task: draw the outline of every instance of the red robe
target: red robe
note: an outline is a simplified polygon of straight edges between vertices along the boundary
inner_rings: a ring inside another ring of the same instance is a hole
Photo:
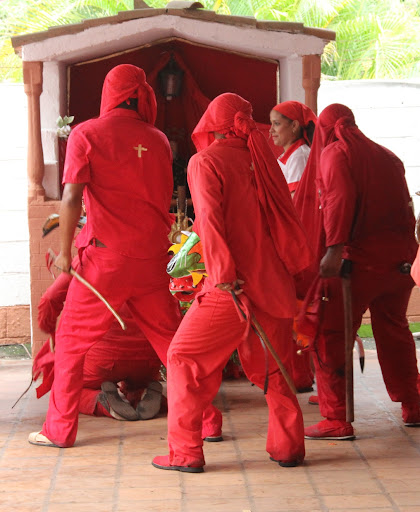
[[[402,162],[391,152],[365,137],[355,125],[351,110],[341,105],[330,105],[319,117],[314,139],[315,155],[320,155],[316,162],[317,181],[320,192],[323,221],[323,233],[318,233],[327,246],[344,243],[343,257],[353,260],[353,270],[351,276],[353,315],[353,335],[355,336],[364,312],[369,307],[378,356],[387,390],[392,400],[410,403],[418,402],[416,353],[414,342],[408,327],[406,312],[413,282],[409,275],[400,272],[400,264],[413,261],[416,250],[414,235],[414,220]],[[316,354],[314,358],[321,414],[329,419],[345,419],[343,304],[339,278],[324,280],[324,290],[329,298],[329,302],[322,302],[321,321],[315,346]]]
[[[265,378],[265,356],[259,340],[239,314],[231,295],[218,289],[215,285],[242,279],[244,293],[239,298],[242,307],[247,313],[252,308],[286,366],[290,368],[292,324],[296,304],[293,280],[288,267],[295,269],[303,262],[291,261],[291,255],[300,245],[305,255],[306,243],[292,205],[288,189],[284,180],[278,180],[278,165],[262,134],[253,128],[249,103],[235,94],[224,94],[212,101],[192,136],[200,152],[191,158],[188,169],[188,179],[196,214],[195,226],[202,241],[208,276],[203,290],[187,313],[171,345],[168,355],[168,440],[171,465],[204,465],[201,435],[201,419],[203,407],[211,403],[219,388],[223,368],[233,350],[237,347],[243,369],[250,380],[263,389]],[[275,460],[304,460],[303,419],[297,400],[288,387],[271,357],[268,360],[269,385],[266,397],[269,408],[269,423],[266,449]],[[276,238],[294,227],[297,234],[295,241],[290,243],[290,252],[283,250],[283,241]],[[213,131],[228,133],[228,138],[215,141],[207,147]]]

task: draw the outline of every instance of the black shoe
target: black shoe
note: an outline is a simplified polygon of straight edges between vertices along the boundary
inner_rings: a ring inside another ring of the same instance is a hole
[[[303,393],[301,394],[305,393],[314,391],[313,390],[313,388],[311,385],[310,387],[298,388],[297,391],[299,393]]]
[[[148,420],[154,418],[159,412],[161,407],[162,393],[162,386],[160,382],[156,381],[151,381],[148,386],[145,393],[140,401],[137,405],[136,409],[137,419],[142,420]]]
[[[222,435],[218,436],[208,436],[202,439],[205,441],[208,442],[219,442],[223,441],[223,439]]]
[[[122,421],[134,421],[138,420],[137,414],[133,407],[122,399],[118,392],[118,388],[115,383],[106,381],[102,383],[101,387],[102,391],[98,396],[98,402],[116,419]]]
[[[271,460],[277,463],[282,467],[295,467],[300,465],[304,461],[298,459],[290,461],[283,461],[277,460],[270,456],[270,460]]]

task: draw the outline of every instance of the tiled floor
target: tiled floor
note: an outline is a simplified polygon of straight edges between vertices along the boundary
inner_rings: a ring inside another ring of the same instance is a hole
[[[203,474],[184,474],[154,469],[150,463],[153,456],[167,453],[166,438],[166,421],[164,417],[144,422],[120,422],[110,419],[81,416],[76,446],[70,449],[42,448],[27,444],[27,434],[40,428],[47,408],[47,399],[35,400],[34,388],[11,410],[13,403],[30,381],[30,361],[0,361],[0,409],[2,420],[0,424],[0,510],[6,512],[272,512],[282,511],[321,512],[367,511],[378,512],[420,512],[420,428],[407,428],[402,425],[399,405],[390,401],[383,386],[375,351],[367,351],[365,374],[355,373],[357,440],[352,442],[306,441],[307,457],[303,466],[296,468],[282,468],[270,461],[264,449],[267,418],[267,410],[262,392],[243,380],[224,381],[216,401],[224,413],[224,443],[206,443],[205,450],[207,465]],[[320,420],[318,408],[307,404],[308,394],[299,395],[306,425]]]

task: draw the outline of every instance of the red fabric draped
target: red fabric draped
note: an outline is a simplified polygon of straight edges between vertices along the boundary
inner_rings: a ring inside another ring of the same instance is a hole
[[[323,223],[322,210],[320,209],[319,188],[319,184],[317,178],[317,161],[319,161],[322,146],[318,143],[319,139],[319,134],[315,131],[314,137],[308,161],[301,179],[298,184],[293,199],[293,203],[304,228],[306,231],[309,243],[314,255],[314,260],[311,267],[304,277],[302,275],[302,288],[300,292],[301,298],[305,293],[312,280],[318,273],[319,267],[319,263],[325,251],[325,245],[323,231]]]
[[[307,106],[297,101],[287,101],[279,104],[273,107],[273,109],[289,119],[298,121],[303,130],[304,137],[310,147],[311,144],[306,130],[311,121],[315,126],[317,121],[317,117],[313,111]]]
[[[146,81],[146,75],[142,69],[130,64],[122,64],[115,67],[106,75],[102,91],[100,114],[102,116],[129,98],[138,98],[138,112],[142,120],[151,124],[155,123],[157,111],[157,106],[155,94],[152,88]]]
[[[411,262],[413,257],[414,227],[414,218],[410,202],[410,197],[404,178],[404,166],[398,157],[390,151],[367,138],[356,126],[353,114],[349,108],[339,104],[333,104],[326,108],[320,116],[316,130],[319,132],[323,149],[319,164],[322,178],[320,182],[323,213],[326,236],[326,246],[345,243],[344,257],[364,265],[380,268],[389,265],[399,264],[404,261]],[[340,188],[333,188],[329,183],[331,172],[340,182]],[[347,164],[351,172],[349,177],[342,171],[340,158],[345,158],[343,170]],[[339,200],[344,207],[338,210],[333,203]],[[346,200],[350,206],[345,206]]]
[[[294,197],[295,207],[308,234],[311,245],[317,257],[312,270],[312,279],[318,275],[320,261],[327,247],[341,243],[345,244],[343,257],[351,259],[363,268],[368,268],[376,272],[386,272],[405,261],[409,262],[413,260],[415,248],[414,234],[414,218],[410,205],[410,198],[404,179],[404,167],[401,161],[390,151],[367,138],[356,126],[353,113],[348,107],[340,104],[332,104],[323,111],[317,121],[312,148],[307,165]],[[334,180],[330,179],[334,172]]]
[[[252,117],[252,107],[250,103],[238,95],[231,93],[226,93],[219,96],[212,101],[192,134],[192,138],[198,151],[206,148],[214,139],[214,132],[224,133],[227,138],[238,137],[245,140],[250,151],[254,169],[259,199],[268,221],[269,228],[277,250],[280,255],[290,274],[295,275],[310,265],[312,258],[303,229],[294,209],[286,182],[279,172],[278,164],[263,134],[257,129]]]
[[[170,54],[168,52],[162,55],[152,72],[147,77],[149,83],[157,92],[158,88],[158,73],[165,67],[172,55],[176,63],[184,73],[182,87],[179,99],[182,106],[182,127],[186,133],[191,133],[206,109],[210,101],[201,91],[190,71],[179,54],[174,51]],[[158,94],[157,97],[158,111],[156,125],[162,129],[167,128],[166,111],[167,101],[163,96]],[[193,147],[190,147],[188,153],[192,153]],[[173,98],[172,102],[178,101],[178,98]]]

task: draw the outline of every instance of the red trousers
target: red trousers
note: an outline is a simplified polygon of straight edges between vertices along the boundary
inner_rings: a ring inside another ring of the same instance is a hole
[[[91,355],[92,349],[85,358],[83,378],[83,387],[80,399],[79,412],[83,414],[100,416],[104,415],[96,410],[97,399],[98,395],[101,391],[101,385],[104,381],[117,382],[122,382],[122,391],[133,407],[135,408],[149,382],[159,379],[160,360],[157,366],[152,354],[151,361],[135,359],[127,360],[120,359],[111,361],[103,357],[99,364],[95,353]],[[98,342],[93,348],[94,352],[100,352],[103,342]],[[119,357],[123,355],[120,352]]]
[[[301,390],[310,390],[312,387],[314,381],[314,377],[311,366],[310,358],[310,354],[308,351],[302,352],[298,354],[299,347],[297,346],[295,342],[292,342],[292,355],[291,362],[292,366],[291,373],[291,377],[298,391]]]
[[[391,400],[398,402],[417,402],[419,398],[416,385],[418,373],[415,344],[407,322],[406,313],[411,291],[414,283],[409,275],[402,274],[396,269],[386,274],[363,270],[354,264],[351,276],[353,320],[353,340],[361,323],[363,313],[369,308],[378,357],[384,381]],[[327,281],[329,302],[323,302],[320,336],[315,344],[315,353],[313,357],[316,370],[317,387],[321,414],[328,419],[345,420],[344,331],[343,302],[340,278],[334,278]]]
[[[100,248],[90,245],[83,252],[79,271],[111,304],[117,311],[126,302],[135,320],[163,363],[166,364],[167,350],[181,319],[178,302],[169,293],[169,277],[166,272],[167,257],[163,255],[162,260],[143,260],[125,257],[106,248]],[[77,432],[80,402],[83,386],[83,368],[86,354],[97,341],[102,339],[112,324],[114,317],[102,302],[89,290],[77,280],[73,279],[70,285],[56,338],[55,373],[46,419],[41,432],[58,446],[67,447],[74,445]]]
[[[204,464],[202,433],[202,423],[203,411],[214,399],[221,383],[223,369],[232,352],[237,348],[243,369],[250,380],[263,390],[265,378],[265,354],[260,341],[256,335],[240,317],[230,294],[216,289],[198,298],[187,313],[170,347],[168,354],[168,441],[170,453],[170,464],[176,465]],[[302,414],[297,400],[282,376],[273,358],[269,355],[269,383],[266,397],[269,411],[269,421],[266,448],[271,457],[277,460],[287,461],[304,458],[305,451]],[[290,367],[292,328],[292,319],[276,319],[266,314],[255,311],[256,316],[286,367]]]

